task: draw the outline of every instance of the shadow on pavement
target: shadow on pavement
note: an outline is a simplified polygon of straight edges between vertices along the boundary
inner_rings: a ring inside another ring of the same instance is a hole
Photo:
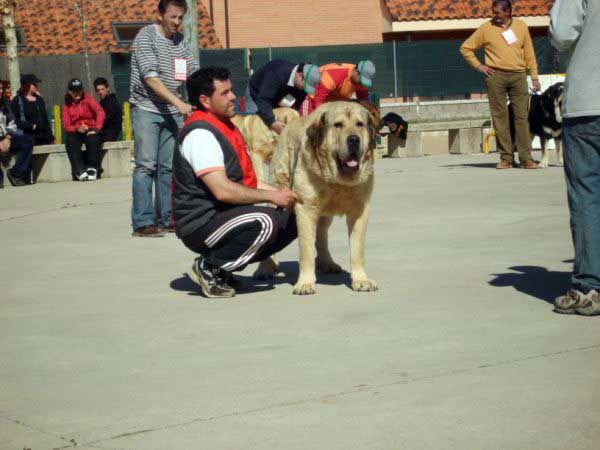
[[[344,270],[342,273],[334,274],[325,274],[317,271],[317,285],[329,285],[333,286],[338,285],[344,285],[351,288],[351,280],[350,273]],[[297,281],[299,273],[299,263],[296,261],[286,261],[284,262],[279,262],[280,269],[285,275],[284,279],[288,284],[295,285]]]
[[[569,287],[571,273],[567,272],[549,271],[545,268],[536,266],[515,266],[508,268],[511,272],[500,274],[493,274],[496,278],[489,282],[490,286],[501,287],[506,287],[511,286],[519,291],[552,304],[555,298],[565,293]]]
[[[497,163],[493,162],[495,163],[472,163],[454,164],[444,165],[440,167],[449,168],[469,167],[480,168],[495,169]]]

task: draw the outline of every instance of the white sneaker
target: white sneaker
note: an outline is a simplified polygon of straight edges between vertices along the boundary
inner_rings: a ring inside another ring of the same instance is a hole
[[[94,181],[97,180],[97,170],[92,168],[88,168],[87,171],[88,178],[86,178],[90,181]]]
[[[83,172],[78,175],[77,174],[77,179],[82,182],[83,182],[88,180],[88,176],[87,172]]]

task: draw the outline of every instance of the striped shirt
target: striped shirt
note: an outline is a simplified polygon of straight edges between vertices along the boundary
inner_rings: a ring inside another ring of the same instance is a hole
[[[187,61],[187,76],[199,69],[199,65],[194,59],[188,42],[181,33],[176,33],[169,40],[160,33],[156,24],[152,24],[141,29],[134,40],[131,62],[130,97],[130,103],[143,110],[161,114],[178,115],[177,108],[160,98],[145,82],[145,78],[159,77],[168,90],[183,100],[185,92],[185,81],[175,80],[175,59],[183,59]]]

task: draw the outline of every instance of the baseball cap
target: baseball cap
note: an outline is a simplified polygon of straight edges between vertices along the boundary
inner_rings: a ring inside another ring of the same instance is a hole
[[[360,83],[367,88],[371,88],[376,71],[375,66],[373,62],[369,60],[365,60],[359,62],[357,66],[360,78]]]
[[[67,86],[67,89],[73,91],[83,90],[83,85],[80,79],[75,78],[70,80]]]
[[[20,81],[21,85],[28,84],[37,84],[43,81],[33,74],[23,74],[20,79]]]
[[[316,85],[320,82],[321,76],[320,70],[316,65],[310,64],[305,64],[303,69],[304,81],[304,89],[307,94],[313,95],[315,92]]]

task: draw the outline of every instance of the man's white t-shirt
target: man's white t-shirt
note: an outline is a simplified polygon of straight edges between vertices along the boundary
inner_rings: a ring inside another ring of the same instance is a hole
[[[182,155],[191,166],[196,176],[198,177],[217,170],[225,170],[224,155],[221,147],[214,135],[210,131],[203,129],[195,129],[185,137],[181,146],[181,151]]]

